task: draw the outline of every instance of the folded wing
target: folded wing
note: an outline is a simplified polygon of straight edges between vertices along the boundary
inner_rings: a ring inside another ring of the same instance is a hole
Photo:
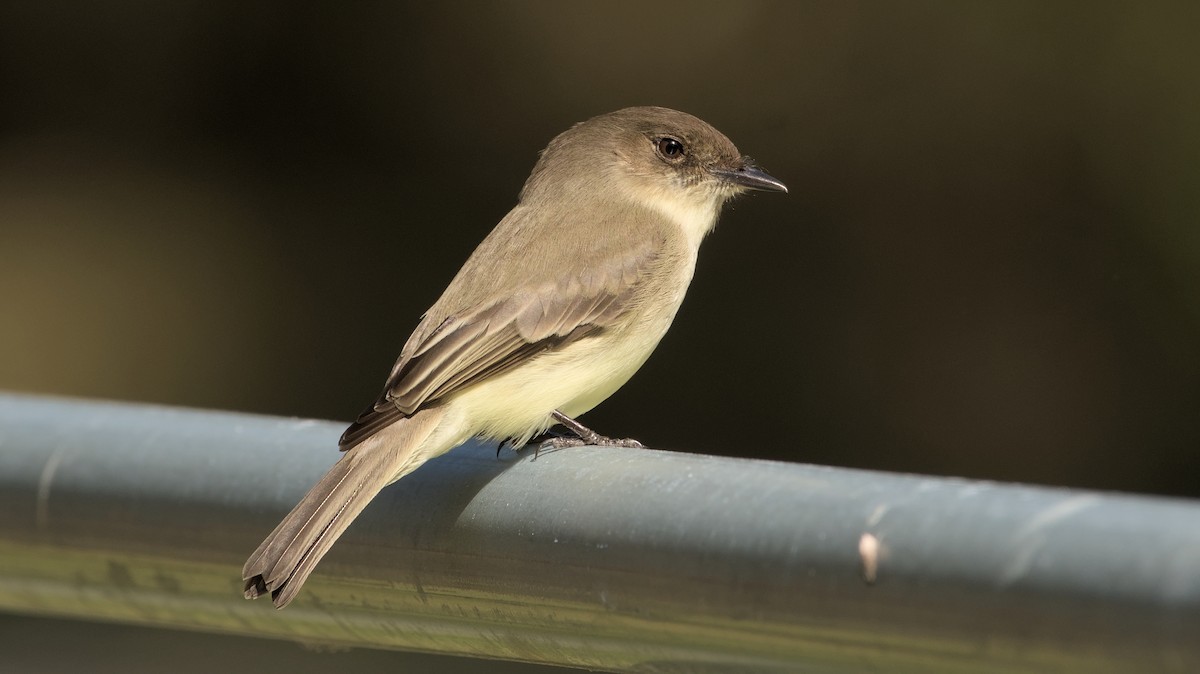
[[[497,297],[471,310],[439,318],[432,309],[405,345],[379,399],[348,428],[339,442],[341,450],[348,450],[383,427],[464,388],[504,372],[547,351],[555,349],[604,330],[637,301],[639,286],[658,259],[654,251],[648,249],[588,266],[585,271],[558,283],[547,283],[513,296]]]

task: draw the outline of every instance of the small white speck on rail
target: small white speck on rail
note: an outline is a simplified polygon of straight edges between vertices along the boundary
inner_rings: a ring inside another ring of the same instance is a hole
[[[877,577],[878,567],[881,555],[881,544],[875,536],[869,533],[864,533],[860,539],[858,548],[861,560],[863,579],[869,584],[873,584]]]

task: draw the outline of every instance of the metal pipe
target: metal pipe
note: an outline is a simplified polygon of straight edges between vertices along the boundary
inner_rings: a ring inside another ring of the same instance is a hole
[[[383,492],[328,555],[295,603],[283,611],[242,599],[239,569],[246,555],[333,461],[341,424],[163,407],[0,394],[0,610],[136,623],[345,645],[418,650],[614,670],[693,671],[937,671],[941,670],[1200,671],[1200,504],[1190,501],[965,481],[645,450],[588,447],[496,457],[493,446],[469,444],[440,457]]]

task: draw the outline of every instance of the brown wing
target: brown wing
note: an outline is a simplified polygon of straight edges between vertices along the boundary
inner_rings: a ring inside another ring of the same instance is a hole
[[[473,311],[449,315],[434,327],[432,317],[428,315],[409,340],[394,367],[377,402],[357,418],[338,443],[343,452],[389,424],[470,385],[503,372],[546,351],[555,349],[604,329],[629,308],[641,280],[657,258],[649,251],[615,263],[591,267],[562,284],[549,284],[521,294],[497,300]]]

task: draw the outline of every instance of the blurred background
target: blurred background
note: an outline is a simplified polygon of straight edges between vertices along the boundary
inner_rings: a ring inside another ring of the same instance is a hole
[[[1200,497],[1200,168],[1200,5],[1183,3],[608,2],[557,3],[5,2],[0,10],[0,389],[349,420],[374,398],[407,335],[477,243],[510,208],[541,147],[574,122],[628,105],[657,104],[686,110],[714,124],[792,189],[790,195],[757,194],[735,201],[705,245],[688,299],[662,346],[629,385],[584,419],[596,430],[682,451]]]

